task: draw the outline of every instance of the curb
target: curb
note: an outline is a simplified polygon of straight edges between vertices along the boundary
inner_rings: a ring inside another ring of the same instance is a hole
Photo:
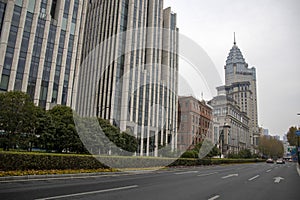
[[[100,172],[98,173],[87,173],[69,174],[57,174],[39,175],[34,175],[16,176],[10,176],[0,177],[0,184],[1,182],[12,181],[24,181],[29,180],[54,179],[64,179],[80,178],[98,176],[112,176],[124,174],[129,174],[125,172]]]
[[[296,166],[298,174],[300,177],[300,166],[298,162],[297,164],[297,168]]]

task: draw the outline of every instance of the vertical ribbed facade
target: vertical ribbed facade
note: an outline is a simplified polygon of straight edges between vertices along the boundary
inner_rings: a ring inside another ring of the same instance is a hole
[[[81,51],[85,18],[85,13],[87,2],[79,0],[0,0],[0,50],[0,91],[10,91],[15,90],[28,93],[36,105],[48,109],[57,104],[72,106],[74,97],[77,93],[74,88],[76,81],[76,75],[79,71]]]
[[[163,0],[117,0],[113,1],[105,0],[101,1],[91,0],[88,5],[82,59],[81,71],[78,84],[78,94],[76,110],[81,116],[96,116],[107,119],[115,125],[119,126],[122,131],[128,130],[139,139],[139,146],[137,155],[157,156],[159,147],[169,144],[175,149],[177,138],[177,93],[178,59],[177,55],[178,49],[178,30],[176,24],[176,14],[172,13],[170,8],[163,9]]]

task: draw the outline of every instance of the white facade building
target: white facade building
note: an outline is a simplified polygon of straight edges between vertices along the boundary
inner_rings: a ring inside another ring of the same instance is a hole
[[[76,111],[82,116],[97,116],[108,120],[123,131],[128,130],[138,138],[139,142],[138,155],[147,156],[158,156],[159,147],[170,143],[173,149],[177,147],[177,92],[178,60],[177,56],[178,48],[178,30],[176,26],[176,15],[169,8],[163,9],[163,0],[125,0],[105,1],[91,0],[88,5],[86,25],[81,70],[78,87],[79,92],[76,104]]]
[[[0,91],[10,91],[14,90],[28,93],[35,104],[47,109],[57,104],[71,106],[72,100],[77,93],[74,85],[76,84],[79,71],[81,51],[87,1],[79,0],[0,0]]]

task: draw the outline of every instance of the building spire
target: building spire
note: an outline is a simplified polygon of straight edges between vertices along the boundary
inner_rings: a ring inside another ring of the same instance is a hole
[[[234,45],[236,45],[236,41],[235,32],[234,33]]]

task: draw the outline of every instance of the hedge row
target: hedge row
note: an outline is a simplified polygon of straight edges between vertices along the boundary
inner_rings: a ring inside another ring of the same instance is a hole
[[[88,155],[76,155],[62,154],[30,153],[2,152],[0,152],[0,171],[25,170],[64,170],[68,169],[72,170],[83,169],[108,169],[109,167],[114,168],[147,168],[151,167],[178,166],[214,165],[223,164],[239,163],[258,162],[264,160],[250,159],[193,159],[181,158],[177,159],[165,158],[141,157],[115,157],[107,156],[95,157]]]
[[[99,162],[92,156],[87,156],[89,155],[84,156],[68,155],[45,154],[23,153],[0,153],[0,171],[23,170],[60,170],[71,169],[75,170],[80,169],[90,169],[109,168]]]
[[[205,159],[186,159],[182,158],[175,161],[175,162],[169,165],[170,166],[188,166],[207,165],[212,165],[229,164],[248,163],[259,162],[263,162],[266,160],[260,159],[228,159],[224,158],[220,159],[219,158]]]

